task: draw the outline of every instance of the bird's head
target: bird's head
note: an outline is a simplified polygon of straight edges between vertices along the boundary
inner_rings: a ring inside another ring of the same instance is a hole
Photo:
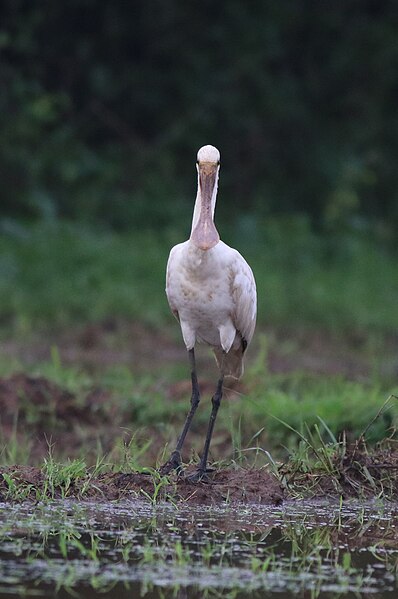
[[[213,221],[213,217],[215,200],[215,196],[217,189],[218,173],[220,166],[220,154],[217,148],[211,145],[206,145],[199,149],[197,156],[197,164],[199,188],[201,199],[201,207],[199,220],[191,235],[191,239],[198,248],[204,250],[210,249],[216,245],[220,238]]]
[[[202,147],[198,150],[197,157],[197,162],[199,166],[202,163],[207,163],[217,165],[219,165],[220,161],[220,154],[217,148],[211,145],[207,145]]]

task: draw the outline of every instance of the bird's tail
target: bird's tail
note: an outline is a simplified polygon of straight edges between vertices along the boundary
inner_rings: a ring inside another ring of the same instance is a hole
[[[235,348],[237,349],[231,348],[230,350],[226,355],[222,350],[217,348],[213,348],[213,350],[218,367],[221,369],[221,363],[223,359],[224,375],[237,379],[240,379],[244,372],[243,355],[242,347]]]

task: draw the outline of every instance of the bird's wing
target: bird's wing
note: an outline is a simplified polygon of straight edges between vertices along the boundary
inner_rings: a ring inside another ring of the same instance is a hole
[[[182,249],[185,244],[181,243],[173,247],[170,252],[167,264],[166,273],[166,294],[170,309],[179,322],[179,318],[176,297],[175,295],[176,291],[171,281],[175,273],[179,271],[180,267],[179,263]]]
[[[253,273],[250,267],[242,256],[237,252],[231,267],[232,274],[231,279],[232,293],[234,308],[234,312],[232,315],[232,319],[236,328],[248,344],[249,344],[253,336],[256,323],[257,305],[257,300],[256,285]]]

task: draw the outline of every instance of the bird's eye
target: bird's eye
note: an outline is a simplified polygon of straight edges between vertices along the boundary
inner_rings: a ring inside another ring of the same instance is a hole
[[[217,163],[218,167],[220,164],[220,160],[218,160]]]

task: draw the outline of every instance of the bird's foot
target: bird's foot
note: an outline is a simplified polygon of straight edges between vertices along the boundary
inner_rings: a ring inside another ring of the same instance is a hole
[[[179,452],[173,452],[169,460],[164,463],[159,469],[159,473],[163,476],[170,474],[174,469],[179,476],[182,472],[181,457]]]
[[[215,469],[209,468],[204,468],[198,467],[195,471],[185,476],[185,480],[191,483],[203,482],[204,483],[211,483],[212,479],[210,475]]]

